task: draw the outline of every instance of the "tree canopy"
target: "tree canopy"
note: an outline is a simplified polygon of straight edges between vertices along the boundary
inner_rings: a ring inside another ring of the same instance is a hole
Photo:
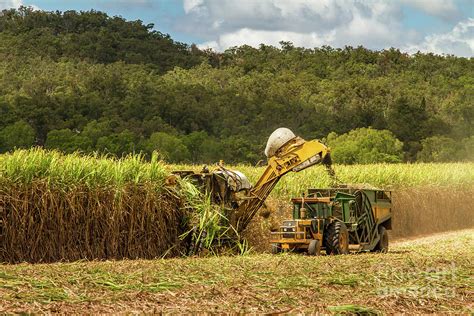
[[[474,105],[474,62],[472,58],[426,54],[409,55],[394,49],[375,51],[360,47],[331,48],[326,46],[310,49],[296,47],[283,41],[281,47],[262,45],[258,48],[244,46],[231,48],[221,53],[200,49],[176,41],[140,21],[129,21],[100,12],[45,12],[22,8],[18,10],[3,10],[0,19],[0,152],[34,145],[60,149],[66,152],[78,150],[86,153],[98,151],[120,156],[130,152],[143,152],[150,155],[153,150],[159,150],[164,158],[171,162],[207,163],[223,159],[230,163],[244,162],[255,163],[264,158],[263,151],[267,137],[278,127],[287,127],[306,139],[325,138],[339,161],[346,163],[410,161],[443,161],[472,160]]]
[[[401,162],[403,157],[402,144],[389,130],[376,130],[369,128],[361,128],[353,130],[348,133],[339,136],[334,132],[329,134],[326,141],[331,148],[335,148],[331,152],[332,159],[337,163],[350,164],[360,163],[365,164],[376,163],[380,162],[393,163]]]

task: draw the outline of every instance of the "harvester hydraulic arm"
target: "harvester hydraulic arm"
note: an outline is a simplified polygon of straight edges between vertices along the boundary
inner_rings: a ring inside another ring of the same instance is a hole
[[[307,141],[299,137],[295,137],[279,148],[273,156],[269,158],[267,167],[263,174],[252,189],[249,191],[247,196],[239,206],[235,213],[234,223],[238,233],[242,232],[247,226],[263,204],[282,176],[291,171],[298,172],[306,168],[321,162],[326,164],[331,176],[332,170],[330,166],[330,162],[329,149],[317,140]]]

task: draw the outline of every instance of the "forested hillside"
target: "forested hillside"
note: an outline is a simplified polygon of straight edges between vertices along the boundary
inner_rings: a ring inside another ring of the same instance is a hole
[[[220,53],[205,51],[177,42],[139,21],[128,21],[99,12],[44,12],[23,8],[19,10],[4,10],[0,17],[0,152],[37,145],[66,151],[100,152],[118,155],[141,151],[148,155],[156,149],[170,162],[210,162],[223,159],[229,162],[256,162],[264,158],[263,151],[266,139],[275,128],[285,126],[304,137],[324,139],[333,149],[336,162],[357,163],[411,161],[450,161],[474,159],[474,59],[420,53],[410,56],[395,49],[374,51],[360,47],[339,49],[328,47],[309,49],[293,47],[291,43],[283,42],[280,48],[263,45],[257,49],[246,46],[238,47]]]

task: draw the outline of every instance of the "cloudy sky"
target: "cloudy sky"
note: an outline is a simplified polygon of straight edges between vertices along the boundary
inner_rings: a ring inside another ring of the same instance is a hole
[[[293,42],[296,46],[313,47],[324,45],[337,47],[362,45],[374,49],[395,47],[408,52],[424,51],[470,57],[474,55],[474,0],[114,0],[62,0],[0,0],[0,9],[28,5],[45,10],[85,10],[94,9],[104,11],[112,15],[119,15],[129,19],[139,19],[147,23],[154,23],[156,29],[171,35],[174,39],[191,44],[195,43],[202,47],[209,47],[221,51],[233,46],[246,44],[256,46],[262,43],[276,45],[282,40]]]

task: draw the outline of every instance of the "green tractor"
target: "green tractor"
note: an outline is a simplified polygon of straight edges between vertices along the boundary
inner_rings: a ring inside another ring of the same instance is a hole
[[[342,187],[340,188],[318,189],[311,189],[301,197],[292,199],[293,207],[293,219],[284,221],[278,232],[273,232],[271,237],[272,253],[278,253],[284,251],[306,252],[310,255],[319,255],[321,250],[325,250],[326,254],[347,254],[351,251],[360,252],[368,251],[381,252],[388,252],[388,235],[387,230],[391,230],[391,191],[368,189],[359,189]]]

